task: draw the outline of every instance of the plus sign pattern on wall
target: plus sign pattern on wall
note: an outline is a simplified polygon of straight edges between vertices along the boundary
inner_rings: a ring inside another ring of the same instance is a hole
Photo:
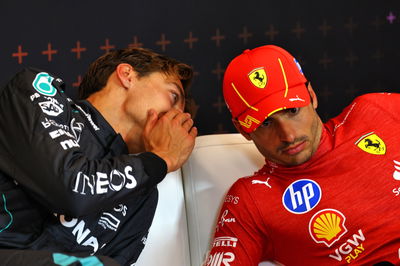
[[[145,47],[176,58],[194,67],[195,75],[191,91],[195,104],[195,122],[201,135],[207,134],[236,132],[230,121],[230,116],[222,97],[222,83],[224,71],[231,59],[246,49],[268,44],[279,45],[291,52],[300,63],[306,76],[311,82],[318,96],[319,102],[318,113],[325,120],[338,114],[355,96],[365,93],[382,91],[399,92],[400,78],[398,71],[400,67],[400,2],[396,0],[374,1],[315,1],[273,1],[261,0],[249,2],[237,1],[188,1],[174,0],[155,3],[147,1],[66,1],[37,1],[21,3],[9,0],[3,0],[0,5],[3,14],[0,18],[3,38],[0,47],[0,81],[2,85],[23,67],[30,66],[54,73],[64,79],[68,94],[75,99],[77,95],[77,88],[90,62],[107,51],[128,47]]]

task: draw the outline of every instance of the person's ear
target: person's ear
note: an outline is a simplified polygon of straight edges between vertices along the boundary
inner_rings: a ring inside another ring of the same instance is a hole
[[[307,88],[309,92],[311,99],[312,104],[314,109],[317,109],[318,104],[318,100],[316,95],[312,87],[310,81],[307,86]]]
[[[232,121],[234,125],[238,132],[244,136],[247,140],[252,140],[249,133],[245,132],[242,128],[239,122],[236,118],[232,118]]]
[[[135,73],[132,66],[130,64],[124,63],[120,63],[116,68],[116,74],[121,84],[126,88],[132,87],[131,86]]]

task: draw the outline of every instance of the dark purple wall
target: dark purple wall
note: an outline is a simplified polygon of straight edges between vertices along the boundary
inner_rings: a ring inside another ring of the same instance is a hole
[[[221,93],[221,86],[224,69],[231,59],[245,49],[267,44],[279,45],[290,51],[300,62],[306,75],[311,81],[319,97],[320,105],[318,110],[323,120],[334,116],[358,94],[376,91],[400,91],[400,63],[400,2],[396,0],[374,1],[369,0],[359,1],[313,1],[269,1],[265,0],[247,1],[210,0],[186,1],[180,0],[160,1],[21,1],[1,0],[0,5],[1,14],[0,81],[2,85],[15,73],[25,66],[33,66],[56,74],[64,79],[67,84],[67,93],[76,98],[76,84],[90,62],[105,52],[107,43],[113,48],[123,48],[136,43],[181,60],[194,66],[196,73],[192,93],[198,106],[196,122],[201,134],[208,134],[235,131],[231,124],[228,111],[224,105]],[[73,51],[79,43],[84,50],[79,54]],[[19,47],[26,56],[17,57]],[[166,43],[164,47],[160,42],[164,36]],[[50,50],[54,50],[51,56],[45,53]],[[194,42],[188,42],[191,35]]]

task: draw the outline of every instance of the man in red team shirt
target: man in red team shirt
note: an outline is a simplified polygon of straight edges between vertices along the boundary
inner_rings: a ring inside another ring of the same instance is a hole
[[[245,138],[253,141],[259,151],[266,159],[266,164],[252,176],[241,178],[232,185],[225,197],[236,200],[225,200],[219,214],[215,235],[205,265],[257,265],[264,260],[289,265],[391,265],[400,263],[400,142],[399,131],[400,95],[391,93],[374,93],[358,97],[338,116],[323,124],[316,111],[318,103],[315,92],[305,77],[298,62],[285,50],[276,46],[268,45],[246,51],[232,60],[225,72],[223,87],[224,98],[231,113],[234,125]]]

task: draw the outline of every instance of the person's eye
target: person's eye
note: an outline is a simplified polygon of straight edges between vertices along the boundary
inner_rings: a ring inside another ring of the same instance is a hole
[[[300,108],[290,108],[289,110],[288,108],[288,112],[291,114],[295,114],[299,113]]]
[[[171,91],[171,96],[172,102],[173,104],[177,104],[178,100],[179,100],[179,96],[178,93],[172,92]]]
[[[268,119],[266,119],[262,122],[261,127],[267,127],[271,125],[272,121],[271,120],[267,118]]]

